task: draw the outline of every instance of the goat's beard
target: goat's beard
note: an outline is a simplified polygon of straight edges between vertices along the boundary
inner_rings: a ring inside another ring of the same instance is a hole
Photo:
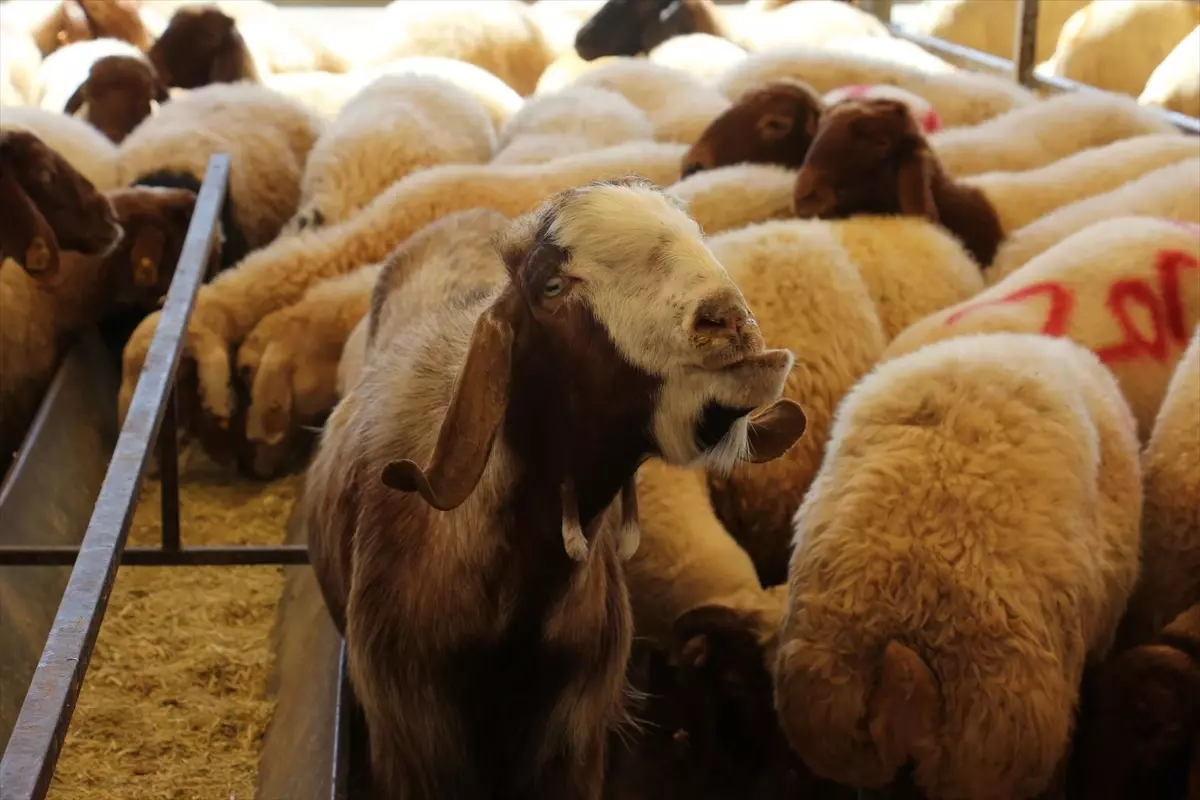
[[[709,471],[725,477],[731,474],[735,465],[749,454],[749,441],[748,437],[749,425],[748,415],[744,415],[736,420],[716,444],[701,453],[700,463]]]

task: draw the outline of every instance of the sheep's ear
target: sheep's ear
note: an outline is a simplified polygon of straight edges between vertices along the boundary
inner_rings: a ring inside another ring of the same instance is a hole
[[[1163,634],[1177,639],[1188,640],[1200,643],[1200,603],[1197,603],[1174,618],[1163,630]]]
[[[776,141],[785,137],[791,132],[795,124],[795,117],[785,114],[769,112],[760,116],[756,124],[756,129],[760,137],[765,141]]]
[[[897,175],[900,212],[905,215],[923,217],[934,223],[939,222],[939,214],[933,197],[932,186],[937,167],[931,154],[924,149],[920,149],[901,163]]]
[[[161,228],[154,224],[144,224],[139,229],[133,241],[129,259],[133,269],[133,280],[136,287],[145,288],[156,286],[159,280],[159,268],[163,258],[166,244],[166,236]]]
[[[87,82],[85,81],[77,87],[64,106],[64,113],[68,115],[74,115],[81,108],[84,101],[84,95]]]
[[[458,377],[429,465],[423,470],[412,460],[391,461],[385,466],[380,476],[383,484],[397,491],[418,492],[429,505],[443,511],[456,508],[466,500],[481,478],[508,404],[515,327],[523,300],[511,286],[477,319],[462,369]]]
[[[893,640],[885,648],[880,682],[867,701],[867,727],[887,774],[894,774],[911,760],[933,748],[940,711],[940,693],[934,675],[917,653]]]
[[[10,169],[4,169],[0,174],[0,199],[5,210],[0,216],[0,251],[20,263],[25,271],[37,277],[52,277],[58,272],[60,256],[58,240],[52,228]]]
[[[247,78],[246,61],[246,45],[233,20],[229,18],[227,31],[225,32],[213,61],[209,77],[212,82],[236,82]]]
[[[836,195],[820,178],[819,172],[806,163],[798,170],[794,194],[793,209],[797,218],[825,218],[836,210]]]
[[[170,96],[169,87],[163,82],[161,78],[155,75],[155,101],[161,105],[169,102]]]
[[[744,459],[753,463],[764,463],[775,459],[785,454],[804,434],[807,423],[806,416],[801,406],[791,399],[783,398],[750,415],[748,432],[749,452]]]

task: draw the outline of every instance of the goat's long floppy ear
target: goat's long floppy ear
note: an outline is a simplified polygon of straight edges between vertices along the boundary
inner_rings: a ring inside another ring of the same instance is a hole
[[[84,100],[85,88],[88,82],[86,80],[77,87],[64,106],[64,113],[68,115],[73,115],[82,107]]]
[[[385,466],[380,477],[386,486],[399,491],[418,492],[429,505],[443,511],[458,507],[467,499],[481,478],[508,405],[515,323],[522,301],[516,290],[509,287],[477,320],[429,465],[423,470],[412,460],[392,461]]]
[[[933,156],[925,148],[921,148],[903,161],[897,171],[898,197],[901,214],[923,217],[934,223],[939,222],[939,213],[933,197],[933,181],[938,167]]]
[[[748,437],[749,451],[745,459],[752,463],[764,463],[775,459],[785,454],[804,434],[807,424],[806,416],[801,406],[791,399],[783,398],[750,415]]]
[[[798,171],[794,190],[793,207],[796,216],[800,218],[823,218],[836,211],[837,196],[828,185],[822,181],[819,172],[805,163]]]
[[[4,169],[0,174],[0,198],[6,211],[0,216],[0,253],[17,261],[29,274],[41,277],[51,277],[56,274],[59,266],[59,243],[52,228],[10,169]]]
[[[934,747],[941,705],[940,692],[934,675],[917,653],[892,640],[885,648],[880,682],[870,696],[867,705],[867,727],[887,774],[894,774],[906,764]]]

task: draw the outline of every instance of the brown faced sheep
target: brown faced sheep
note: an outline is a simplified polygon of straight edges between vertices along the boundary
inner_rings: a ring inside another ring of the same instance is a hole
[[[261,77],[254,59],[233,18],[214,7],[181,7],[172,16],[166,28],[148,52],[149,58],[166,86],[193,89],[213,83],[232,83],[245,80],[260,83]]]
[[[609,774],[611,800],[777,800],[781,798],[821,798],[825,800],[854,800],[857,792],[816,779],[786,743],[774,711],[772,681],[763,639],[773,641],[783,597],[772,620],[721,604],[702,605],[678,618],[669,641],[661,643],[635,643],[630,665],[630,681],[636,693],[630,712],[637,724],[636,731],[612,738],[613,759]]]
[[[139,124],[152,113],[152,101],[161,104],[169,101],[169,92],[150,63],[138,58],[115,55],[101,58],[92,65],[87,78],[67,101],[64,112],[74,114],[87,104],[86,120],[118,145]]]
[[[797,177],[794,205],[797,216],[836,219],[862,214],[900,214],[926,217],[956,234],[980,265],[989,265],[1004,234],[999,219],[980,190],[950,179],[928,146],[919,125],[905,104],[889,99],[848,100],[827,111]]]
[[[793,205],[796,216],[835,219],[862,214],[897,214],[922,217],[939,224],[958,237],[980,266],[990,265],[1004,236],[1060,207],[1100,193],[1111,191],[1151,170],[1192,157],[1196,151],[1195,141],[1175,133],[1134,136],[1083,150],[1039,168],[1014,173],[995,172],[952,179],[928,141],[908,105],[888,98],[846,100],[826,112],[797,178]]]
[[[119,311],[134,309],[145,311],[154,308],[168,287],[187,229],[196,196],[190,191],[173,189],[132,188],[111,191],[106,196],[124,233],[118,245],[105,255],[92,255],[69,251],[61,253],[58,274],[32,276],[12,262],[5,262],[0,271],[0,382],[0,472],[22,439],[71,335]]]
[[[817,132],[824,106],[821,97],[810,87],[798,81],[783,79],[766,84],[741,96],[736,103],[712,121],[684,157],[682,177],[719,166],[745,162],[777,164],[793,169],[800,168]]]
[[[326,602],[347,643],[351,679],[368,721],[377,796],[420,800],[451,797],[515,796],[596,800],[602,796],[607,736],[620,721],[632,622],[618,550],[636,538],[635,469],[655,453],[674,464],[705,463],[727,468],[741,457],[772,459],[788,449],[804,428],[799,405],[778,399],[794,357],[787,351],[767,350],[737,287],[706,248],[697,225],[664,194],[639,180],[567,189],[511,225],[496,243],[508,275],[493,291],[446,297],[431,313],[414,318],[371,356],[357,385],[333,411],[308,476],[305,499],[311,558]]]
[[[607,56],[635,56],[648,52],[663,42],[675,36],[694,33],[724,35],[725,29],[716,16],[716,11],[712,5],[702,0],[609,0],[576,32],[575,49],[579,56],[587,61]]]
[[[0,132],[0,206],[5,210],[0,216],[0,259],[12,259],[32,274],[53,274],[60,266],[60,248],[91,256],[104,256],[120,241],[122,233],[109,200],[53,150],[32,133],[13,130]]]
[[[1152,642],[1121,653],[1099,667],[1085,686],[1067,796],[1072,800],[1138,800],[1142,798],[1195,798],[1200,796],[1200,603],[1183,612]]]

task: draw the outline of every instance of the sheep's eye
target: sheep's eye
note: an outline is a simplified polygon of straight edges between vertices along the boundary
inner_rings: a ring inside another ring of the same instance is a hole
[[[50,186],[53,181],[53,176],[50,170],[46,168],[42,168],[37,175],[37,180],[44,186]]]
[[[562,293],[565,288],[565,280],[561,277],[552,277],[543,286],[542,293],[544,297],[555,297]]]

